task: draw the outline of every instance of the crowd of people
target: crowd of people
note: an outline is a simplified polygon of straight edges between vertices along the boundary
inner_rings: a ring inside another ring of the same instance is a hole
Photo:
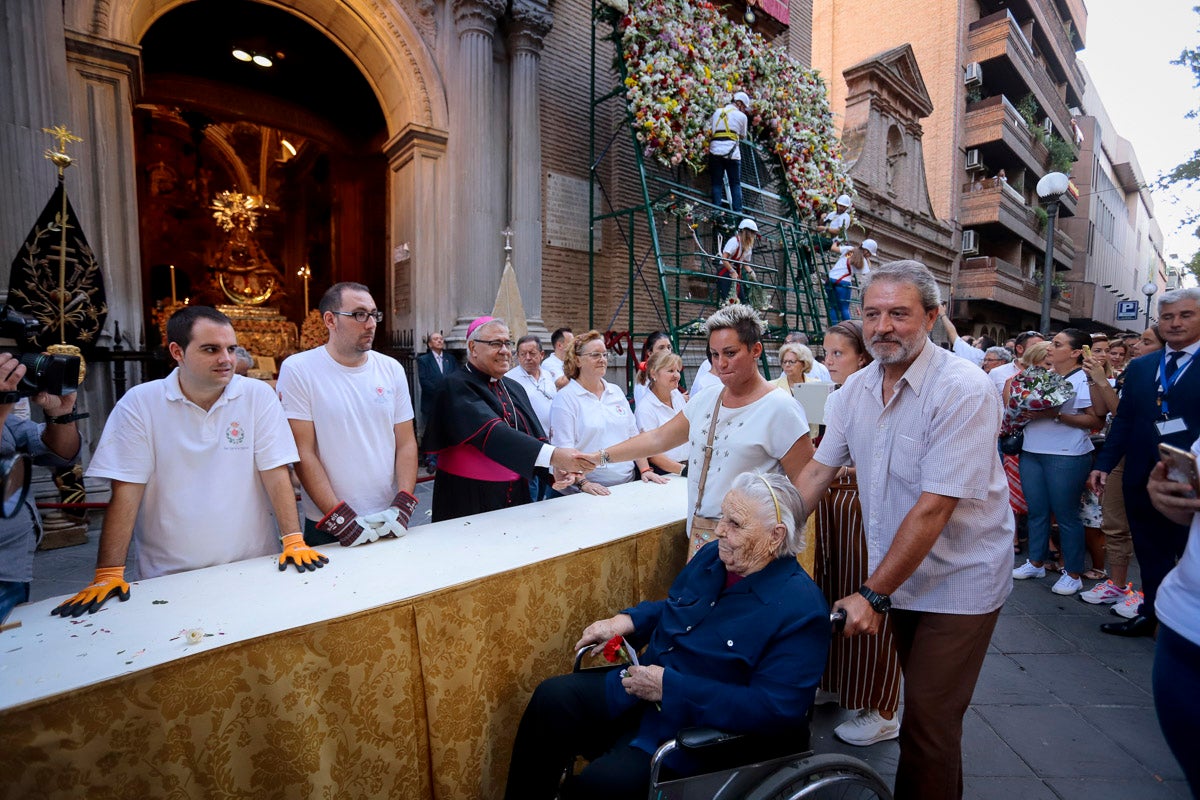
[[[1125,619],[1101,627],[1122,637],[1160,634],[1154,686],[1165,733],[1195,787],[1195,754],[1187,723],[1198,701],[1186,690],[1200,675],[1200,514],[1186,482],[1160,465],[1159,443],[1200,451],[1200,372],[1189,369],[1200,344],[1200,288],[1164,293],[1157,324],[1136,337],[1026,331],[1002,344],[960,336],[946,317],[934,276],[916,261],[880,264],[862,276],[862,318],[833,323],[816,349],[798,332],[779,348],[780,378],[769,382],[760,371],[765,325],[757,310],[739,303],[725,305],[704,322],[709,380],[681,388],[683,363],[666,334],[651,335],[642,349],[635,403],[607,379],[609,351],[601,332],[554,331],[549,357],[536,335],[513,342],[504,320],[481,316],[466,329],[466,362],[460,365],[436,333],[418,362],[425,451],[436,460],[431,518],[438,521],[581,493],[604,497],[621,483],[687,481],[687,565],[666,600],[644,602],[585,629],[578,646],[602,645],[616,635],[646,649],[638,665],[594,676],[564,678],[537,690],[517,733],[509,797],[551,796],[562,766],[547,754],[586,754],[592,762],[563,789],[569,797],[621,792],[644,783],[651,752],[680,725],[708,725],[736,731],[786,732],[822,699],[856,712],[834,732],[842,741],[863,746],[899,737],[896,797],[961,797],[961,724],[1011,581],[1061,572],[1051,591],[1113,606]],[[404,535],[417,501],[418,447],[413,404],[401,365],[371,349],[381,315],[366,286],[344,282],[319,301],[329,343],[283,361],[276,390],[236,374],[236,336],[229,320],[213,308],[187,307],[172,316],[166,331],[175,372],[130,390],[110,415],[88,472],[113,483],[93,582],[53,611],[75,617],[132,594],[123,572],[131,544],[140,579],[274,553],[280,569],[315,570],[331,560],[325,545],[357,546]],[[48,422],[4,425],[56,466],[79,458],[71,397],[35,397]],[[793,392],[814,381],[832,385],[819,425],[812,425]],[[239,511],[214,528],[206,511],[214,493]],[[0,392],[17,386],[23,369],[0,353]],[[845,634],[829,642],[828,609],[845,612]],[[949,350],[929,339],[939,318],[950,336]],[[1142,588],[1128,582],[1131,550],[1140,565]],[[21,602],[19,580],[4,583],[6,603]],[[302,525],[289,472],[292,464],[301,491]],[[1012,547],[1028,559],[1014,570]]]

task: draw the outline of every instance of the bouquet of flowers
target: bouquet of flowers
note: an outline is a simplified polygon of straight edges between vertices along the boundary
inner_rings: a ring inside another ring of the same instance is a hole
[[[1065,378],[1057,373],[1038,366],[1032,366],[1013,376],[1010,393],[1000,432],[1001,437],[1011,436],[1021,432],[1029,420],[1023,415],[1029,411],[1039,411],[1063,406],[1074,398],[1075,394],[1073,387]]]

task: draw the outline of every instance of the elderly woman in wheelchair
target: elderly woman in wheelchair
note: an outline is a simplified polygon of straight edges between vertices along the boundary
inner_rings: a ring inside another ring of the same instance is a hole
[[[612,637],[624,636],[633,648],[646,647],[634,667],[583,670],[549,679],[536,688],[518,728],[507,785],[507,799],[645,797],[651,780],[651,758],[657,748],[683,728],[707,727],[734,734],[756,734],[770,741],[799,743],[790,752],[807,749],[806,717],[826,662],[830,636],[829,611],[820,591],[798,564],[806,516],[800,496],[784,475],[742,473],[724,499],[716,539],[701,549],[675,580],[665,601],[647,601],[586,627],[576,647],[600,650]],[[665,767],[684,772],[697,768],[682,750],[667,758]],[[565,766],[578,754],[590,760],[586,767],[560,784]]]

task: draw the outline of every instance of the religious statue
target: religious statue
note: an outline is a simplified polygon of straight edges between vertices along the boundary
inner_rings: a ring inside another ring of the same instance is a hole
[[[229,235],[217,254],[212,268],[215,273],[214,281],[222,294],[236,305],[260,306],[279,291],[282,284],[282,276],[274,267],[253,234],[258,222],[258,216],[264,206],[262,197],[224,190],[215,197],[212,204],[213,216],[217,223]]]

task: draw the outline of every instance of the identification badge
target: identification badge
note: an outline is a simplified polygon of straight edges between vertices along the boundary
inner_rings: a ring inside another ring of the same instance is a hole
[[[1155,423],[1160,436],[1165,436],[1185,431],[1187,426],[1182,418],[1172,418]]]

